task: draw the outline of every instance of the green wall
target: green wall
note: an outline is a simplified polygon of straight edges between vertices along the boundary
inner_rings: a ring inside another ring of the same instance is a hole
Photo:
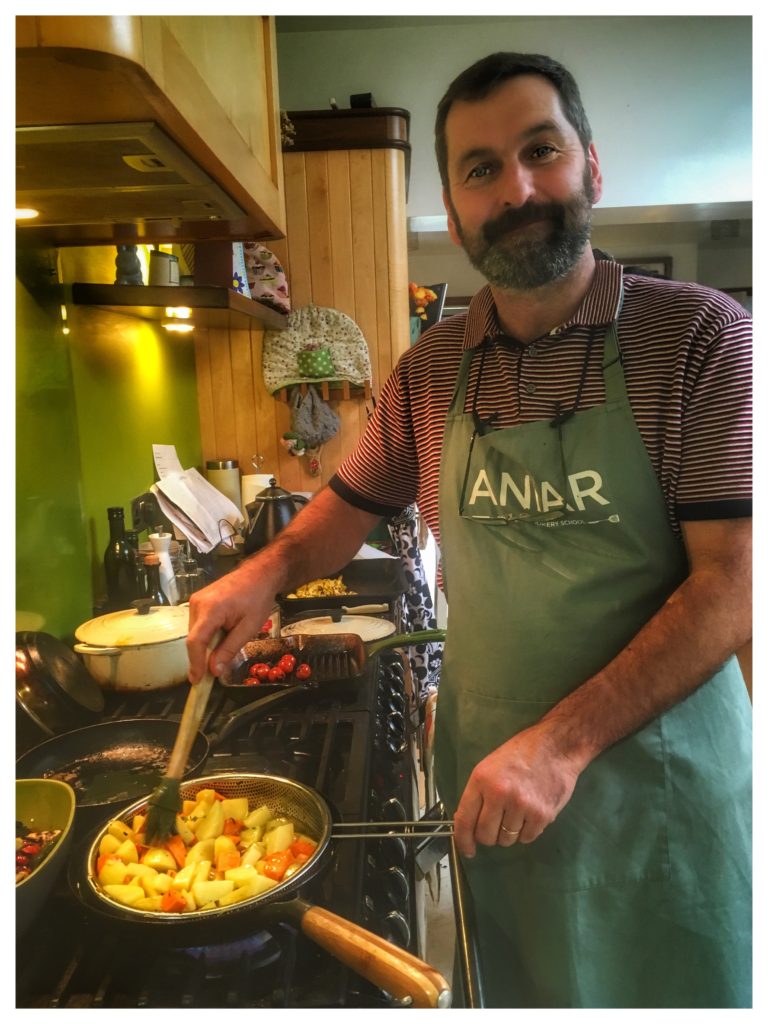
[[[175,444],[183,466],[200,466],[201,458],[193,341],[187,336],[169,336],[158,326],[141,318],[81,307],[67,307],[69,334],[63,335],[60,309],[50,288],[36,287],[35,259],[18,259],[23,283],[17,279],[17,427],[16,570],[17,628],[37,628],[67,639],[79,624],[94,614],[94,605],[104,593],[102,558],[108,539],[107,506],[121,504],[130,520],[130,500],[150,487],[156,478],[152,454],[152,443]],[[72,281],[67,265],[76,261],[64,249],[60,255],[62,279]],[[84,252],[76,253],[81,273]]]

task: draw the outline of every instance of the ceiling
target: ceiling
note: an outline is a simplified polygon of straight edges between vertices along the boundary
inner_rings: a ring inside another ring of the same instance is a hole
[[[446,25],[458,25],[481,21],[508,21],[509,17],[467,16],[425,16],[394,15],[390,16],[275,16],[276,33],[296,32],[331,31],[398,28],[405,27],[433,27],[437,24]]]

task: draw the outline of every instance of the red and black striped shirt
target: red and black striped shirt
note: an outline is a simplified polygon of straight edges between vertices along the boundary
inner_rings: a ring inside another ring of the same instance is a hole
[[[438,509],[439,470],[445,423],[463,351],[487,341],[482,376],[478,381],[480,354],[472,360],[465,411],[470,413],[474,393],[481,418],[497,412],[496,428],[554,417],[557,403],[569,410],[575,402],[590,334],[614,320],[619,303],[622,267],[611,260],[598,259],[591,287],[573,318],[532,343],[522,344],[504,334],[498,323],[490,288],[486,286],[473,299],[467,312],[436,323],[399,361],[385,385],[365,434],[330,482],[331,489],[354,506],[389,517],[415,501],[439,544],[440,536]],[[640,432],[665,495],[670,524],[679,535],[681,520],[734,518],[751,515],[751,324],[750,314],[725,294],[699,285],[626,274],[618,330],[629,400]],[[582,410],[604,402],[602,329],[591,349],[578,408]]]

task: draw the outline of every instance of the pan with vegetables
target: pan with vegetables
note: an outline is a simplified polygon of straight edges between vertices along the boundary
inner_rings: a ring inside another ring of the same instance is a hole
[[[150,847],[145,844],[146,798],[127,808],[120,816],[99,829],[72,861],[71,877],[76,893],[90,909],[126,926],[163,928],[185,943],[213,942],[285,920],[296,923],[305,936],[377,986],[417,1007],[449,1007],[451,992],[444,978],[425,962],[359,926],[298,897],[299,888],[328,866],[333,828],[331,809],[317,792],[292,780],[260,774],[221,774],[186,781],[181,785],[182,809],[176,820],[176,833],[161,845]]]

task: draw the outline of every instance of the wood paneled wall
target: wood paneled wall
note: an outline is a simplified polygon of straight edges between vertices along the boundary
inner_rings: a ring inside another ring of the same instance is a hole
[[[367,340],[371,359],[374,392],[376,396],[397,360],[409,345],[408,290],[404,155],[399,149],[284,153],[284,175],[287,221],[287,239],[265,243],[276,253],[286,269],[293,309],[311,303],[336,309],[352,317]],[[340,432],[321,449],[321,474],[313,478],[307,471],[307,457],[291,457],[280,443],[281,434],[290,429],[290,411],[286,403],[273,399],[264,388],[261,370],[263,331],[256,325],[248,329],[209,329],[195,332],[202,451],[204,459],[238,458],[242,473],[252,472],[251,456],[258,453],[264,456],[263,471],[274,473],[280,485],[291,490],[315,491],[324,485],[356,443],[367,421],[366,402],[362,396],[330,403],[341,419]]]

